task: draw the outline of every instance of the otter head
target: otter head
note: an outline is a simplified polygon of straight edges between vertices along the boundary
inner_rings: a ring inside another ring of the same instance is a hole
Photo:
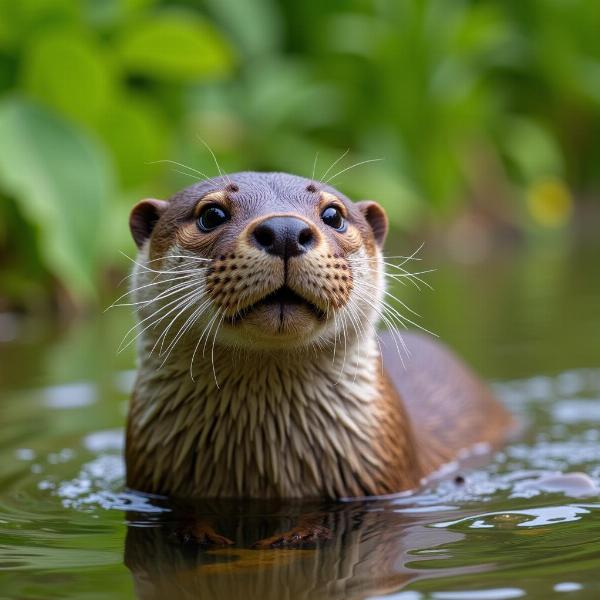
[[[183,340],[206,344],[209,338],[219,344],[261,349],[278,349],[334,343],[337,339],[363,335],[365,328],[375,324],[383,292],[383,277],[380,250],[387,231],[387,219],[382,207],[371,201],[353,203],[334,188],[297,176],[281,173],[242,172],[197,183],[178,193],[169,201],[143,200],[133,208],[130,219],[131,232],[140,252],[135,274],[136,298],[141,325],[166,348]]]

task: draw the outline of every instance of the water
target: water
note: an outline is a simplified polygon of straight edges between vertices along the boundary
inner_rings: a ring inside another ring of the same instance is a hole
[[[175,543],[170,534],[178,525],[182,515],[163,501],[123,492],[122,432],[133,361],[132,353],[116,355],[115,348],[130,323],[127,313],[112,312],[62,331],[60,326],[1,315],[0,356],[0,598],[240,598],[391,598],[401,600],[448,600],[530,598],[597,598],[600,594],[600,392],[600,320],[597,316],[600,296],[596,248],[537,248],[467,267],[444,264],[429,278],[436,292],[402,289],[403,296],[425,316],[425,322],[491,381],[497,393],[527,424],[522,436],[486,462],[464,466],[456,474],[410,496],[321,505],[237,502],[204,503],[193,508],[199,514],[211,515],[220,533],[236,540],[236,546],[210,551]],[[253,551],[252,542],[289,527],[304,513],[318,514],[334,533],[331,540],[317,549]],[[560,473],[586,473],[566,480]]]

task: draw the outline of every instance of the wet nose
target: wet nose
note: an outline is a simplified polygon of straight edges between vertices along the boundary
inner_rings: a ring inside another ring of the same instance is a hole
[[[252,234],[256,246],[273,255],[286,259],[290,257],[297,256],[307,252],[314,243],[314,234],[310,226],[304,221],[296,217],[284,216],[275,216],[267,219],[256,226]]]

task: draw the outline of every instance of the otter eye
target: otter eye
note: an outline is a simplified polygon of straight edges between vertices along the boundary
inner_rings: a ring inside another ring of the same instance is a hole
[[[207,232],[212,230],[228,221],[230,217],[229,213],[222,207],[215,205],[208,205],[202,209],[197,221],[197,225],[200,231]]]
[[[339,231],[344,231],[346,227],[346,223],[344,218],[340,210],[333,206],[329,206],[322,211],[321,216],[322,219],[325,224]]]

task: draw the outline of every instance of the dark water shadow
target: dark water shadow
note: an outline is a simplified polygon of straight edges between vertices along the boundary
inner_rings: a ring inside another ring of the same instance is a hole
[[[408,583],[424,576],[421,557],[419,571],[408,565],[418,550],[441,548],[433,554],[439,559],[442,546],[463,539],[462,533],[426,527],[437,515],[431,511],[407,516],[396,511],[393,504],[383,501],[332,503],[255,502],[220,500],[173,507],[173,512],[159,514],[129,513],[125,552],[125,563],[132,575],[137,597],[145,600],[170,598],[237,599],[314,598],[343,599],[386,594],[401,589]],[[331,538],[310,547],[259,550],[251,548],[255,542],[291,528],[305,515],[318,516],[319,524],[331,530]],[[210,521],[216,531],[234,541],[233,546],[209,549],[174,539],[173,532],[191,517]],[[434,570],[424,575],[434,575]]]

